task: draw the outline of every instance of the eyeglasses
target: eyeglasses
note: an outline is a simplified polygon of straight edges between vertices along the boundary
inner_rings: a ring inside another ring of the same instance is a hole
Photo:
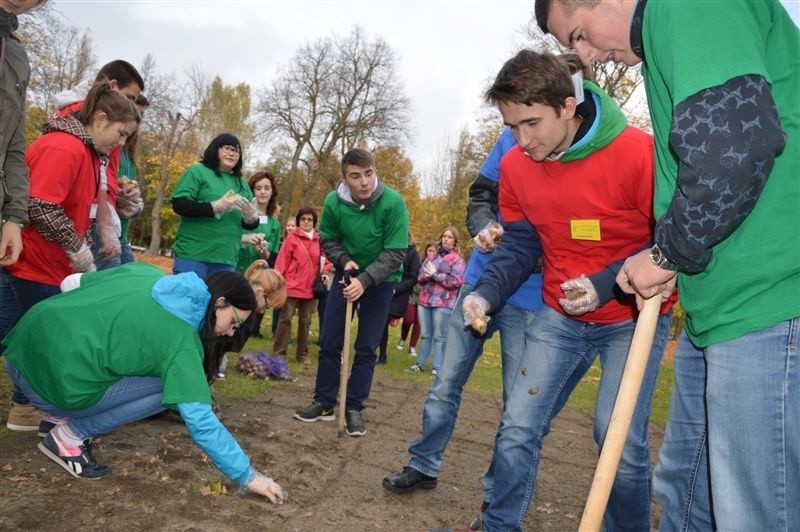
[[[237,312],[235,307],[231,304],[231,308],[234,314],[235,318],[235,323],[232,325],[234,329],[240,329],[244,322],[240,317]]]
[[[312,222],[312,224],[314,220],[313,217],[309,216],[304,216],[299,219],[300,222]]]
[[[225,145],[220,148],[223,152],[235,154],[239,154],[240,153],[240,149],[238,147],[229,145]]]

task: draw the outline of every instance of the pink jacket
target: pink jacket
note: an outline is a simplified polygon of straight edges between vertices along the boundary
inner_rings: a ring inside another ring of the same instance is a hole
[[[292,233],[287,236],[280,249],[276,259],[275,268],[285,277],[287,288],[287,296],[299,299],[313,299],[312,287],[319,272],[321,254],[326,264],[322,271],[330,271],[330,264],[324,257],[321,250],[319,235],[315,228],[312,239],[308,237],[298,226]]]

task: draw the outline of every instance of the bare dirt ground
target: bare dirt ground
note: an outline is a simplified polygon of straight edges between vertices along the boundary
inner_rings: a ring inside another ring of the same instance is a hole
[[[313,385],[313,371],[290,383],[283,383],[256,400],[223,402],[223,419],[258,468],[274,477],[289,493],[288,503],[277,507],[253,495],[240,496],[191,441],[177,415],[139,423],[97,440],[94,449],[100,461],[113,467],[113,475],[98,481],[75,480],[38,451],[36,434],[15,434],[0,441],[0,530],[82,529],[87,530],[247,530],[308,531],[427,530],[438,527],[466,527],[476,514],[482,499],[479,478],[489,463],[492,439],[500,414],[500,399],[466,392],[457,427],[448,450],[437,489],[401,496],[384,491],[381,478],[400,469],[407,460],[407,445],[419,433],[425,384],[395,380],[377,373],[365,415],[368,433],[362,438],[338,437],[335,422],[302,423],[291,418],[294,410],[310,401]],[[545,443],[537,494],[526,520],[527,530],[576,531],[594,470],[596,455],[591,437],[591,415],[567,409],[559,417]],[[663,439],[663,430],[654,426],[650,432],[656,450]],[[215,495],[207,493],[221,480],[228,493]]]

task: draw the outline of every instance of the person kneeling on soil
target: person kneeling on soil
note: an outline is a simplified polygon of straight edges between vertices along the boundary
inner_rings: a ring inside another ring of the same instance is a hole
[[[110,468],[95,461],[90,445],[93,438],[155,414],[169,407],[178,410],[192,438],[227,477],[238,482],[245,490],[262,495],[274,503],[281,503],[287,495],[275,481],[254,469],[238,443],[212,412],[208,381],[217,370],[225,345],[256,307],[255,295],[248,282],[238,273],[223,271],[212,274],[204,282],[193,271],[168,277],[156,267],[135,262],[118,268],[81,276],[80,287],[35,305],[5,339],[8,374],[37,408],[47,413],[54,425],[38,446],[41,451],[75,477],[97,479],[111,474]]]

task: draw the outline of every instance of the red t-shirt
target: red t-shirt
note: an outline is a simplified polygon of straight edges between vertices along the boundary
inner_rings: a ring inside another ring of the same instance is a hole
[[[66,132],[54,132],[43,135],[27,148],[26,161],[30,171],[30,196],[62,206],[67,217],[73,221],[78,236],[82,238],[90,227],[90,210],[99,185],[100,159],[80,139]],[[57,285],[68,275],[74,273],[72,266],[63,248],[57,243],[46,241],[33,226],[29,225],[22,231],[23,250],[18,262],[6,268],[15,276],[44,284]]]
[[[568,162],[550,161],[534,162],[517,146],[509,150],[500,163],[499,206],[503,221],[512,222],[526,219],[534,225],[540,237],[543,250],[543,300],[552,308],[565,314],[557,301],[564,296],[560,283],[583,274],[590,275],[600,271],[618,259],[623,259],[642,249],[650,242],[654,225],[653,206],[653,137],[644,132],[629,126],[608,145],[585,158]],[[596,310],[572,319],[607,324],[628,320],[637,314],[635,303],[613,299]]]

